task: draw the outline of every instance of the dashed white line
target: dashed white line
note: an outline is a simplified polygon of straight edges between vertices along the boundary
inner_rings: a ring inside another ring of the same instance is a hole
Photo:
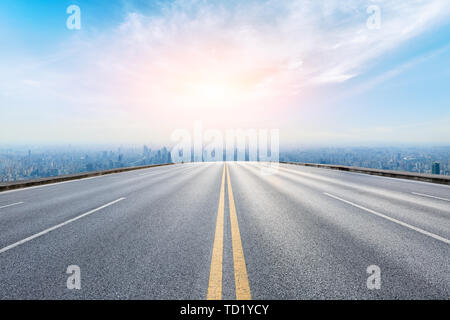
[[[1,249],[0,250],[0,254],[5,252],[16,247],[48,233],[64,226],[80,219],[96,212],[114,204],[126,199],[127,198],[121,198],[116,200],[83,214],[59,224],[38,233],[19,241]]]
[[[40,185],[21,188],[11,190],[1,191],[0,194],[1,195],[15,192],[26,191],[34,189],[43,188],[57,185],[70,183],[79,182],[92,179],[111,177],[116,177],[121,174],[133,173],[139,170],[145,170],[152,169],[154,168],[150,168],[146,169],[141,169],[133,170],[122,172],[107,174],[90,177],[71,180],[52,183]],[[154,167],[157,168],[163,168],[161,167]]]
[[[52,183],[34,186],[27,187],[10,190],[2,191],[1,190],[0,195],[16,192],[25,191],[47,187],[52,186],[69,183],[83,181],[107,176],[109,175],[104,175],[100,176],[101,175],[97,176],[71,180],[59,182]]]
[[[450,240],[440,236],[424,230],[406,223],[377,212],[373,210],[364,207],[349,201],[330,194],[325,192],[324,193],[324,194],[330,197],[348,204],[363,210],[393,222],[423,234],[443,242],[447,244],[450,244]]]
[[[0,206],[0,210],[1,209],[14,206],[19,205],[25,203],[23,202],[19,202],[15,203],[2,206]]]
[[[431,198],[441,200],[450,202],[450,199],[434,196],[420,193],[412,192],[412,194]]]
[[[153,172],[148,172],[140,174],[137,176],[144,176],[153,175],[157,175],[163,173],[167,173],[165,172],[155,172],[157,173]]]

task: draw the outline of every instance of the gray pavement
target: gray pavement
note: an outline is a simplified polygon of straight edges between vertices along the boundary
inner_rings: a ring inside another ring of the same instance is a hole
[[[147,169],[0,193],[0,299],[205,299],[208,289],[224,163],[195,163]],[[261,170],[263,163],[227,163],[229,170],[250,292],[253,299],[450,299],[450,187],[441,185],[300,166],[281,165],[275,174],[265,175]],[[235,274],[243,271],[234,267],[233,258],[236,254],[230,220],[229,189],[225,188],[222,291],[224,299],[235,299]],[[66,285],[67,277],[66,270],[69,265],[78,265],[81,271],[81,290],[69,290]],[[367,288],[367,268],[372,264],[381,269],[381,289],[372,291]]]

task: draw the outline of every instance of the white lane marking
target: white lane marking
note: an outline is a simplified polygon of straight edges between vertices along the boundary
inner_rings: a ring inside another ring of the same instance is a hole
[[[137,176],[153,176],[170,173],[171,171],[172,173],[175,168],[176,169],[180,171],[184,171],[192,169],[196,169],[190,166],[184,166],[186,167],[178,166],[173,166],[174,169],[170,170],[164,171],[159,171],[157,172],[153,171],[147,172],[149,171],[140,174]]]
[[[90,177],[84,178],[65,181],[59,182],[40,185],[22,188],[14,189],[12,190],[0,191],[0,195],[1,195],[14,192],[25,191],[40,188],[52,186],[61,184],[77,182],[82,181],[99,178],[104,177],[117,177],[117,175],[131,173],[135,173],[136,171],[153,169],[167,167],[165,166],[162,166],[158,167],[142,169],[139,169],[122,172],[107,174]],[[171,165],[174,167],[177,165]]]
[[[163,174],[168,173],[165,171],[163,172],[149,172],[137,175],[140,176],[151,176]]]
[[[5,252],[18,246],[48,233],[64,226],[80,219],[96,212],[114,204],[126,199],[127,198],[121,198],[116,200],[83,214],[59,224],[38,233],[17,242],[1,249],[0,250],[0,254]]]
[[[145,173],[139,174],[139,176],[144,176],[152,174],[152,172],[149,172]]]
[[[427,197],[440,200],[446,201],[450,202],[450,199],[440,197],[424,194],[413,192],[411,193],[417,195],[425,197]]]
[[[450,244],[450,240],[440,236],[424,230],[406,223],[377,212],[354,203],[343,199],[325,192],[324,193],[324,194],[330,197],[348,204],[363,210],[393,222],[413,230],[443,242],[447,244]]]
[[[71,180],[53,183],[46,184],[21,188],[11,190],[1,191],[0,194],[1,195],[14,192],[25,191],[40,188],[57,185],[81,181],[93,179],[106,176],[108,175],[103,175],[101,176],[97,176],[85,178]]]
[[[450,188],[450,186],[449,185],[433,183],[432,182],[420,181],[410,179],[398,178],[383,176],[376,175],[365,173],[356,172],[339,170],[333,169],[324,168],[308,166],[294,165],[280,163],[280,168],[282,166],[281,165],[290,166],[288,165],[293,166],[300,170],[301,167],[311,169],[317,169],[321,170],[325,169],[334,172],[352,175],[359,175],[367,177],[383,179],[389,179],[394,180],[398,182],[412,183],[421,184],[425,184],[429,186],[448,188]]]
[[[0,206],[0,210],[1,209],[13,206],[19,205],[25,203],[23,202],[19,202],[11,204],[8,205]]]
[[[165,174],[169,172],[170,171],[160,171],[156,172],[152,171],[151,172],[147,172],[139,174],[138,176],[145,176],[152,175],[150,176],[156,175]],[[169,170],[172,171],[174,170]]]

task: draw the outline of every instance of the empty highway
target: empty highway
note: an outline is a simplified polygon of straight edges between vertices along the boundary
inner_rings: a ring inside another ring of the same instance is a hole
[[[195,163],[151,168],[0,193],[0,299],[343,299],[450,299],[450,186],[284,164],[268,175],[265,164],[246,162],[222,163]],[[81,289],[67,289],[67,268],[74,265],[80,267]],[[380,289],[368,289],[368,266],[379,266],[381,278]]]

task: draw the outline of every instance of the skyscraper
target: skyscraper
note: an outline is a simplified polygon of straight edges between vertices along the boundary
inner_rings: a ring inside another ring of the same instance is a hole
[[[436,162],[433,162],[432,165],[432,174],[440,174],[440,163]]]
[[[143,155],[144,157],[148,157],[149,155],[149,150],[147,146],[145,144],[143,147]]]

